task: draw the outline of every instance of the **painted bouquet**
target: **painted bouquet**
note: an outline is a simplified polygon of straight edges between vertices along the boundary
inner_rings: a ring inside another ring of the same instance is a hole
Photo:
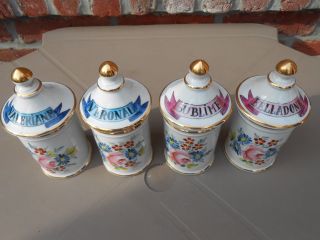
[[[253,138],[244,132],[241,127],[236,134],[236,132],[232,132],[230,136],[230,145],[238,156],[241,156],[243,161],[249,164],[253,164],[262,165],[278,152],[280,140],[271,139],[268,137],[262,137],[255,134]]]
[[[104,161],[108,161],[115,169],[120,170],[127,170],[132,167],[139,165],[138,157],[143,155],[145,150],[144,146],[145,146],[143,139],[137,141],[136,136],[134,136],[128,141],[121,143],[113,144],[115,143],[107,143],[101,142],[96,138],[100,152]]]
[[[28,148],[31,153],[41,166],[43,168],[48,171],[52,173],[55,173],[60,171],[64,171],[67,167],[75,164],[76,163],[71,163],[71,159],[77,158],[76,154],[77,150],[75,146],[70,147],[66,148],[63,146],[51,150],[46,147],[47,148],[36,147],[29,143],[28,144],[29,148]]]
[[[172,160],[174,164],[178,164],[182,167],[193,168],[199,165],[212,150],[207,150],[206,145],[206,138],[202,138],[197,141],[193,138],[190,137],[184,138],[180,141],[171,136],[166,132],[166,138],[165,136],[166,146],[166,150],[168,157]]]

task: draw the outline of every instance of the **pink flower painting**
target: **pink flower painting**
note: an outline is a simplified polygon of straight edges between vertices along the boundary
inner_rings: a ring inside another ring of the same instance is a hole
[[[46,169],[47,170],[52,170],[56,168],[56,162],[54,161],[50,158],[48,158],[44,156],[40,156],[38,159],[38,161],[41,166],[42,167]]]
[[[264,157],[265,153],[263,149],[257,146],[253,145],[249,145],[243,152],[243,158],[250,161],[255,162],[258,160],[262,160]]]
[[[121,166],[125,164],[128,160],[122,152],[110,152],[106,154],[106,159],[114,166]]]
[[[169,152],[169,156],[171,160],[180,165],[185,165],[191,162],[191,158],[189,154],[188,153],[184,151],[171,149]]]

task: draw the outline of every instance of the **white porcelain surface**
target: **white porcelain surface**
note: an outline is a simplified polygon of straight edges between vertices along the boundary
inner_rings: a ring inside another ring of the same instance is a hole
[[[133,175],[137,174],[141,172],[148,166],[152,159],[152,150],[150,138],[150,133],[148,119],[142,126],[128,134],[115,135],[111,135],[103,134],[93,129],[93,134],[95,139],[103,161],[103,163],[107,170],[112,173],[118,175],[125,175],[123,176]]]
[[[184,79],[178,79],[169,84],[163,91],[160,98],[160,106],[164,115],[173,122],[183,126],[190,126],[200,128],[209,126],[219,122],[225,118],[230,112],[232,108],[228,92],[219,84],[213,81],[208,88],[202,89],[193,89],[189,87],[184,83]],[[203,76],[198,76],[191,72],[189,72],[186,77],[187,81],[194,86],[201,86],[208,84],[209,73]]]
[[[84,120],[90,125],[102,129],[120,129],[138,122],[151,107],[151,99],[148,90],[140,83],[132,79],[124,78],[124,86],[117,91],[108,92],[100,89],[96,83],[88,89],[82,98],[80,110]],[[100,76],[98,82],[101,82],[105,78]]]
[[[91,155],[91,148],[76,116],[71,116],[74,114],[75,98],[73,92],[67,87],[58,83],[48,82],[42,82],[34,77],[25,82],[16,84],[15,90],[16,94],[12,95],[5,104],[2,110],[1,119],[4,126],[10,133],[17,136],[41,167],[44,173],[49,176],[61,178],[68,177],[77,174],[89,163]]]
[[[78,173],[82,170],[89,164],[91,155],[91,147],[81,127],[77,116],[73,116],[70,122],[58,132],[47,137],[33,138],[28,138],[20,137],[19,139],[28,150],[32,156],[40,165],[44,173],[47,175],[55,177],[68,177]]]
[[[255,76],[247,79],[239,85],[236,95],[236,100],[237,112],[233,119],[225,145],[226,154],[231,163],[241,169],[256,172],[264,170],[271,166],[274,162],[281,148],[285,143],[296,126],[302,124],[307,117],[311,109],[310,103],[308,98],[302,89],[296,85],[296,80],[294,75],[283,75],[276,71],[272,71],[268,76]]]
[[[80,112],[83,120],[91,127],[104,164],[107,170],[114,174],[127,176],[139,173],[152,161],[152,149],[150,139],[150,133],[148,121],[148,117],[151,107],[151,97],[147,89],[140,83],[132,79],[121,77],[123,76],[118,74],[111,77],[105,77],[100,75],[98,82],[89,88],[81,99]],[[144,120],[142,125],[138,126],[134,130],[131,127],[135,124]],[[130,130],[122,132],[124,128],[131,128]]]
[[[168,165],[174,170],[183,174],[197,174],[201,173],[211,165],[214,159],[214,153],[221,126],[231,113],[232,109],[229,93],[220,85],[212,80],[209,73],[197,74],[190,70],[184,79],[178,79],[169,84],[163,91],[160,97],[160,105],[161,111],[165,120],[165,140],[166,144],[165,155]]]
[[[279,127],[291,126],[299,123],[307,117],[311,109],[308,98],[302,89],[296,85],[294,85],[295,81],[294,76],[288,76],[282,75],[274,71],[269,74],[270,80],[280,86],[287,87],[293,86],[287,89],[272,86],[268,80],[268,76],[255,76],[248,79],[241,84],[237,92],[238,103],[250,116],[258,121],[272,126]]]
[[[62,124],[73,112],[73,110],[75,103],[75,99],[71,90],[65,86],[61,84],[50,82],[42,82],[42,87],[37,95],[29,97],[22,97],[15,94],[10,97],[3,107],[1,117],[2,122],[8,131],[15,135],[38,135],[51,130]],[[34,87],[32,85],[27,86],[24,83],[20,84],[16,84],[16,92],[23,92],[34,91]],[[36,79],[32,79],[31,81],[37,83],[40,81]]]
[[[295,128],[283,129],[270,129],[262,127],[248,120],[238,110],[234,114],[228,136],[225,143],[225,150],[227,157],[231,163],[241,169],[256,172],[264,170],[272,166],[281,148],[285,143]]]
[[[187,174],[199,174],[205,171],[209,167],[211,166],[214,160],[214,153],[220,130],[220,126],[206,133],[198,134],[184,133],[186,132],[179,131],[169,125],[165,121],[165,157],[169,166],[174,170],[180,173]]]

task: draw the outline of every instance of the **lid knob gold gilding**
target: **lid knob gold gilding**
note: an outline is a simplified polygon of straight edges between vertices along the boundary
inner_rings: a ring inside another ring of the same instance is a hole
[[[33,74],[32,71],[26,68],[22,67],[18,67],[14,69],[11,75],[11,78],[13,82],[18,83],[22,83],[27,81],[32,78]]]
[[[100,65],[99,70],[99,72],[101,76],[107,77],[111,77],[117,75],[118,71],[118,67],[114,62],[110,61],[105,61]]]
[[[285,75],[294,75],[297,71],[297,66],[295,62],[289,59],[286,59],[281,61],[276,65],[276,69],[278,73]]]
[[[190,64],[190,71],[194,73],[195,74],[200,75],[204,75],[209,71],[209,67],[208,63],[205,60],[199,59],[194,61]]]

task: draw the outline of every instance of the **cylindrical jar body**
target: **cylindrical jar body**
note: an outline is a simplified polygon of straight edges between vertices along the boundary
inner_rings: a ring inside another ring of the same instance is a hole
[[[52,134],[42,137],[19,137],[19,139],[28,150],[41,167],[44,173],[49,176],[63,178],[76,175],[82,171],[90,162],[91,151],[91,147],[80,125],[78,118],[74,115],[70,121],[63,128]]]
[[[112,173],[117,175],[121,175],[125,176],[138,174],[144,170],[148,166],[152,159],[152,149],[150,137],[150,133],[148,119],[146,119],[144,123],[139,127],[133,131],[126,134],[121,134],[113,135],[102,133],[92,128],[93,134],[95,139],[101,155],[104,165],[108,171]]]
[[[168,165],[175,171],[182,174],[200,174],[210,167],[214,160],[214,153],[221,126],[229,117],[232,111],[232,107],[230,103],[230,97],[228,93],[221,85],[214,81],[209,73],[209,65],[205,60],[199,59],[194,61],[190,64],[189,71],[184,78],[175,80],[168,84],[161,94],[160,99],[160,109],[165,122],[165,144],[166,142],[165,156]]]
[[[232,119],[231,125],[228,136],[225,143],[225,151],[228,158],[231,163],[240,169],[255,172],[260,172],[272,166],[277,156],[280,149],[288,139],[294,129],[295,128],[279,129],[273,129],[260,126],[247,119],[237,110]]]
[[[171,126],[165,121],[164,125],[165,129],[165,156],[169,167],[178,172],[184,174],[199,174],[203,172],[213,164],[214,158],[214,154],[216,145],[221,127],[219,126],[207,132],[203,133],[189,133],[178,130]]]

